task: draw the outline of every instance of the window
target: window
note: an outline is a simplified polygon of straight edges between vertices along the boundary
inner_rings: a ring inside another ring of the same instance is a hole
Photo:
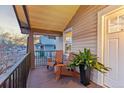
[[[108,22],[108,33],[119,32],[120,31],[124,31],[124,15],[123,10],[120,10],[114,13],[111,13],[111,14],[107,16]]]
[[[67,53],[71,52],[72,44],[72,32],[70,31],[68,32],[66,32],[65,35],[65,44],[64,42],[65,46],[65,53],[69,54]]]

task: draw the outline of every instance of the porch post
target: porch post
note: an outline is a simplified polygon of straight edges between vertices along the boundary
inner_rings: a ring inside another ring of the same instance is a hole
[[[35,62],[34,49],[34,42],[33,33],[34,32],[30,31],[28,39],[28,52],[32,53],[31,54],[31,68],[35,68]]]

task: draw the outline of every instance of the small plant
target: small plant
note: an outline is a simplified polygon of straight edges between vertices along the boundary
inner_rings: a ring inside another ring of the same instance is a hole
[[[105,72],[109,71],[109,68],[104,66],[102,63],[98,62],[97,57],[97,56],[91,53],[90,49],[87,49],[85,47],[83,52],[81,51],[80,50],[78,54],[74,54],[74,57],[72,61],[71,59],[71,62],[68,66],[71,68],[77,67],[81,65],[84,65],[84,69],[87,70],[87,68],[95,69],[103,73],[107,73]]]

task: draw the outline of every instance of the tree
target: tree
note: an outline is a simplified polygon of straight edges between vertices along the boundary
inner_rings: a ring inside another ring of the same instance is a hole
[[[3,33],[0,34],[0,35],[2,43],[6,44],[6,45],[10,46],[15,45],[13,46],[18,45],[27,45],[27,36],[25,35],[20,35],[22,36],[17,35],[13,35],[7,32]]]

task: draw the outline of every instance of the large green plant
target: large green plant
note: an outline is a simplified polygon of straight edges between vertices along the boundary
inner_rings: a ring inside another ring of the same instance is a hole
[[[107,72],[108,70],[109,72],[109,68],[104,66],[104,65],[97,61],[97,56],[91,53],[90,49],[87,49],[85,47],[83,52],[81,51],[80,50],[78,54],[74,54],[74,57],[72,61],[71,59],[71,64],[70,62],[69,67],[74,68],[74,67],[78,67],[80,65],[84,65],[86,71],[87,68],[95,69],[103,73]]]

